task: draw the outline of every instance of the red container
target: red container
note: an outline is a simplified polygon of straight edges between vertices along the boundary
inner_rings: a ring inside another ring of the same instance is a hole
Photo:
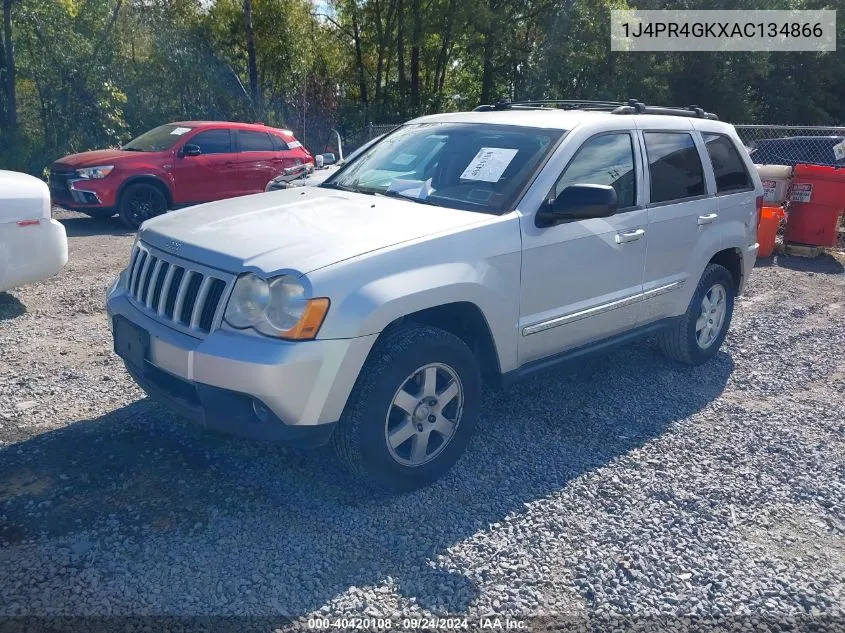
[[[777,233],[780,222],[784,217],[784,212],[782,208],[778,206],[764,206],[761,211],[758,226],[757,239],[759,246],[758,257],[763,258],[769,257],[773,254],[775,247]]]
[[[785,236],[787,242],[804,244],[814,246],[835,246],[837,241],[837,229],[839,217],[845,210],[845,170],[831,167],[799,164],[795,166],[790,196],[789,216]]]

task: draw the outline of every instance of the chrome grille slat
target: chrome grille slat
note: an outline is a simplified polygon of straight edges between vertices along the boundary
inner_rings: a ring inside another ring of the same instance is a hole
[[[177,296],[173,314],[173,320],[177,323],[181,323],[181,314],[187,294],[187,290],[191,279],[194,275],[194,271],[186,269],[177,292]]]
[[[152,255],[148,254],[145,259],[137,285],[135,295],[135,297],[138,301],[144,303],[143,295],[146,283],[147,275],[151,263],[154,258]]]
[[[221,319],[228,291],[234,282],[236,276],[177,258],[139,242],[130,257],[127,294],[132,303],[153,318],[177,330],[202,338],[217,326]]]
[[[130,294],[134,297],[137,291],[138,283],[143,265],[147,257],[147,253],[143,251],[139,251],[139,254],[135,262],[134,269],[130,278]]]
[[[190,321],[190,327],[193,331],[198,328],[200,318],[205,301],[212,282],[214,278],[206,275],[203,280],[199,289],[194,305]]]
[[[156,312],[160,316],[164,314],[167,298],[177,265],[170,265],[166,274],[163,284]]]
[[[153,300],[155,293],[155,288],[158,284],[158,282],[160,271],[164,263],[160,258],[156,262],[151,275],[150,280],[147,285],[146,297],[144,301],[147,309],[151,309]]]

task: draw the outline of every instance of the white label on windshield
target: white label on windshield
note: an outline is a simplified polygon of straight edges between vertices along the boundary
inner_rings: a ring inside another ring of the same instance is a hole
[[[172,130],[170,134],[180,136],[190,131],[191,129],[192,128],[184,127],[178,127],[173,130]]]
[[[294,149],[302,146],[300,142],[294,140],[294,141],[287,142],[288,149]]]
[[[416,159],[416,155],[404,153],[395,157],[392,162],[393,164],[401,166],[405,166],[410,164]]]
[[[845,139],[843,141],[833,146],[833,149],[836,160],[842,160],[845,156]]]
[[[406,179],[394,179],[390,184],[387,191],[395,192],[405,197],[425,200],[433,190],[431,187],[431,178],[426,181]]]
[[[497,182],[500,178],[510,163],[518,152],[516,149],[494,148],[483,147],[471,161],[459,178],[463,180],[473,180],[489,182]]]

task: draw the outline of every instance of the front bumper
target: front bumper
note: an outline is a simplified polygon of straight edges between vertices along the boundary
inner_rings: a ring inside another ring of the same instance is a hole
[[[52,201],[63,208],[76,211],[83,211],[87,209],[112,209],[116,207],[117,201],[118,179],[113,177],[108,177],[101,179],[82,179],[75,177],[74,172],[56,171],[51,173],[49,182]]]
[[[330,435],[333,424],[339,419],[360,370],[378,335],[349,339],[319,340],[295,343],[220,329],[201,339],[178,332],[158,322],[137,308],[121,289],[113,289],[106,301],[110,324],[120,316],[150,334],[149,348],[146,360],[140,366],[127,363],[127,369],[135,380],[149,395],[183,416],[220,431],[247,437],[311,445],[324,443]]]

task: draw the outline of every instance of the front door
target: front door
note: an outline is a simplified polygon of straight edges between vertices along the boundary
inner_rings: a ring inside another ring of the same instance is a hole
[[[174,201],[178,204],[187,204],[213,201],[237,195],[234,163],[235,157],[230,130],[226,129],[212,129],[199,132],[186,140],[185,144],[198,146],[201,154],[194,156],[188,156],[178,152],[174,162]]]
[[[619,207],[614,216],[567,222],[548,227],[536,227],[532,216],[522,218],[523,244],[519,361],[521,365],[634,328],[638,321],[638,302],[641,298],[646,247],[647,211],[642,207],[640,187],[642,168],[636,140],[631,132],[621,130],[599,134],[585,140],[561,174],[549,196],[554,197],[571,184],[610,184],[617,192]]]

